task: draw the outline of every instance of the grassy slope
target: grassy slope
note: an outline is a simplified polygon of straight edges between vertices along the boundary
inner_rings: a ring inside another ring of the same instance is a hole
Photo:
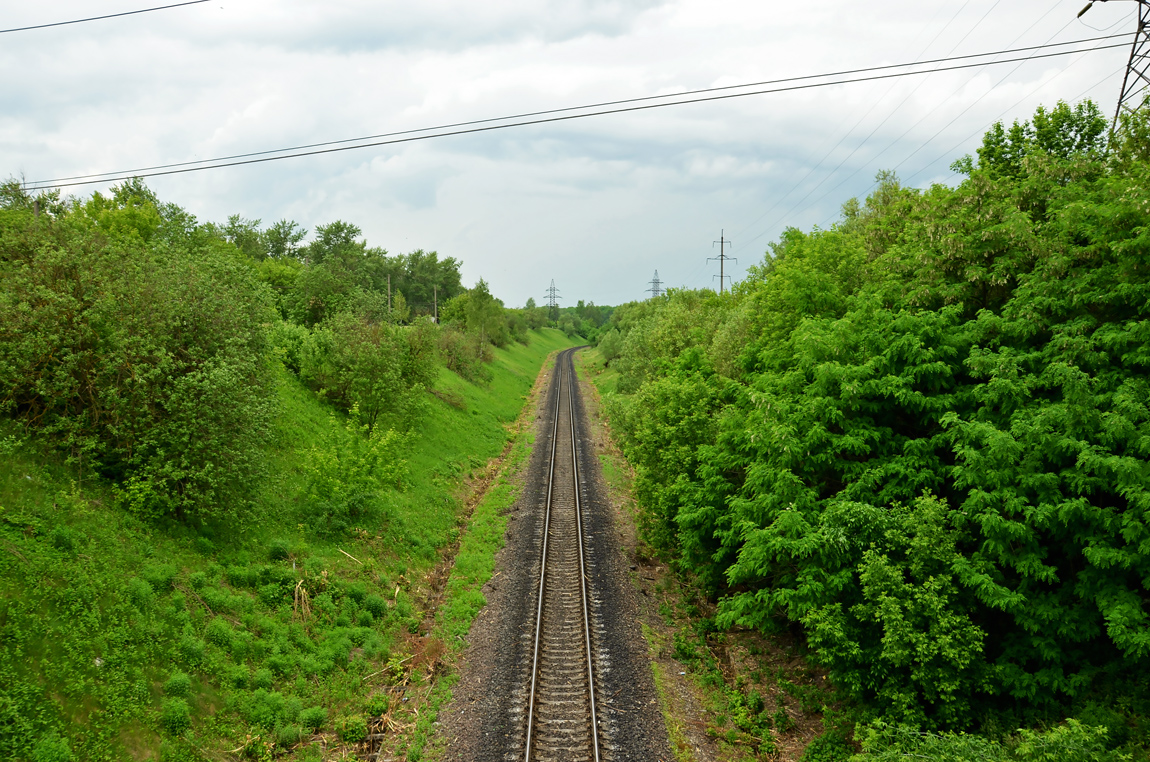
[[[336,748],[335,731],[354,740],[367,720],[413,687],[413,632],[422,620],[420,582],[460,531],[460,496],[471,471],[503,451],[509,436],[506,425],[515,419],[547,353],[572,343],[557,330],[533,332],[531,344],[497,351],[492,384],[478,388],[445,371],[425,404],[407,456],[409,470],[403,491],[390,494],[387,517],[364,525],[357,536],[331,541],[313,532],[300,500],[307,454],[344,423],[286,373],[281,378],[282,413],[270,459],[272,473],[261,495],[258,523],[200,528],[146,524],[116,509],[111,488],[79,474],[35,441],[19,443],[18,430],[6,423],[0,430],[0,759],[203,759],[243,747],[254,757],[294,750],[298,759],[320,759],[320,747],[304,729],[314,723]],[[189,675],[190,689],[170,679],[177,674]]]

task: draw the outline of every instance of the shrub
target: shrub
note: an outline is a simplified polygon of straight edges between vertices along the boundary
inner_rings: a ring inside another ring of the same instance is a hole
[[[148,519],[160,514],[218,516],[235,513],[246,504],[261,468],[261,454],[275,400],[264,326],[274,315],[270,296],[251,269],[226,250],[226,244],[203,227],[197,236],[178,236],[166,229],[155,199],[144,187],[127,183],[113,189],[111,198],[96,193],[88,201],[35,217],[16,189],[0,202],[0,315],[0,404],[121,485],[119,505]]]
[[[210,621],[206,627],[204,633],[205,639],[209,642],[219,647],[229,651],[232,649],[234,631],[230,624],[221,617],[217,616]]]
[[[244,705],[244,715],[249,724],[271,730],[275,727],[283,711],[285,702],[281,693],[260,688],[248,697]]]
[[[305,731],[303,727],[297,724],[282,725],[276,732],[276,741],[277,745],[287,748],[293,747],[301,742],[305,735]]]
[[[191,710],[187,702],[181,698],[172,697],[164,700],[161,712],[161,723],[164,729],[171,735],[178,735],[184,732],[190,725]]]
[[[149,583],[156,592],[164,592],[172,588],[179,571],[175,565],[169,564],[161,564],[147,567],[144,569],[141,576]]]
[[[50,538],[52,544],[56,549],[66,553],[69,553],[75,550],[76,542],[73,532],[65,526],[57,526],[51,531]]]
[[[268,550],[268,557],[272,560],[282,560],[287,559],[290,555],[290,546],[288,542],[282,539],[276,538],[269,543]]]
[[[267,689],[271,687],[274,681],[273,673],[268,668],[258,668],[254,674],[251,681],[252,686],[259,689]]]
[[[379,717],[387,713],[390,705],[390,697],[385,694],[377,694],[369,699],[366,705],[366,711],[369,716],[374,717]]]
[[[362,423],[373,428],[383,415],[402,419],[412,399],[436,379],[435,327],[422,323],[411,326],[401,326],[371,320],[366,317],[349,313],[340,313],[330,318],[315,330],[302,360],[301,379],[341,408],[354,411]]]
[[[317,706],[305,709],[299,713],[298,720],[299,724],[313,732],[319,732],[324,726],[327,720],[327,712],[326,708]]]
[[[185,635],[180,640],[178,644],[178,651],[186,663],[193,666],[197,665],[203,661],[205,649],[205,642],[191,635]]]
[[[477,335],[467,333],[455,327],[447,326],[440,331],[438,342],[438,349],[446,367],[465,379],[474,383],[483,384],[489,383],[493,377],[493,371],[486,365],[494,359],[490,346]]]
[[[349,422],[344,430],[334,429],[322,446],[313,447],[305,467],[308,480],[306,499],[314,517],[323,531],[337,533],[347,531],[353,521],[378,513],[382,506],[381,497],[387,490],[396,488],[406,469],[406,462],[399,457],[406,439],[397,432],[377,427],[369,432],[366,426],[358,426]]]
[[[387,611],[387,605],[384,598],[375,594],[367,595],[363,602],[363,607],[366,611],[370,612],[372,616],[378,619],[386,615]]]
[[[366,719],[361,715],[350,715],[338,718],[336,722],[336,731],[340,739],[346,742],[355,742],[363,740],[367,737],[368,727]]]
[[[165,694],[171,697],[186,698],[191,694],[191,679],[187,674],[180,672],[176,672],[164,683],[164,690]]]
[[[269,335],[269,339],[276,355],[286,368],[296,375],[300,374],[302,361],[306,350],[305,348],[310,339],[310,332],[306,327],[287,320],[273,322]]]
[[[133,578],[128,580],[125,586],[128,597],[134,607],[141,612],[145,611],[151,606],[154,599],[154,592],[152,586],[142,579],[137,578]]]
[[[55,731],[51,731],[38,740],[32,750],[31,762],[73,762],[75,757],[66,739],[62,738]]]

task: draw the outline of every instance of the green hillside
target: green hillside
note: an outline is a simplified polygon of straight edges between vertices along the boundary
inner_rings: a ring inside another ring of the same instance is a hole
[[[125,491],[65,460],[53,442],[7,419],[0,428],[0,758],[23,760],[215,759],[232,752],[260,759],[291,752],[299,759],[320,759],[320,745],[307,739],[320,730],[327,744],[353,742],[367,734],[367,719],[383,714],[413,680],[413,652],[426,592],[424,578],[461,533],[461,499],[471,472],[502,452],[509,438],[507,425],[516,418],[547,354],[573,342],[558,329],[531,330],[528,344],[512,343],[495,351],[490,383],[476,385],[441,367],[433,388],[408,402],[419,409],[411,430],[404,435],[361,437],[353,418],[325,402],[282,366],[273,373],[279,403],[253,508],[237,518],[198,521],[142,520],[123,508]],[[385,456],[390,480],[375,511],[366,511],[345,531],[333,532],[314,509],[326,479],[349,484],[378,456]]]

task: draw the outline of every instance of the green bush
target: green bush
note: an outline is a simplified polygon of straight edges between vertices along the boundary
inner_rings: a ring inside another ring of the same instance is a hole
[[[180,672],[176,672],[164,683],[164,691],[167,696],[181,698],[188,698],[191,692],[191,679],[187,674]]]
[[[266,668],[258,668],[255,672],[251,680],[252,686],[258,689],[269,689],[272,685],[274,681],[274,677],[272,671]]]
[[[406,417],[406,410],[423,390],[434,382],[436,370],[435,327],[422,322],[412,326],[401,326],[372,320],[363,316],[344,312],[335,315],[316,328],[304,354],[300,378],[334,403],[348,410],[354,410],[361,423],[373,428],[382,416],[401,421]]]
[[[185,699],[172,697],[164,700],[161,711],[161,723],[164,729],[171,735],[179,735],[190,727],[191,710]]]
[[[365,708],[369,717],[379,717],[386,714],[390,705],[390,697],[385,694],[377,694],[369,699]]]
[[[839,224],[807,233],[790,228],[730,294],[673,290],[665,298],[617,308],[610,319],[620,336],[617,390],[605,400],[611,423],[633,468],[643,536],[716,598],[721,627],[800,630],[842,694],[888,720],[931,729],[967,729],[1010,708],[1022,719],[1068,715],[1078,703],[1113,690],[1141,692],[1128,677],[1150,671],[1150,615],[1145,607],[1150,555],[1142,538],[1150,535],[1150,381],[1150,209],[1144,201],[1150,173],[1144,150],[1150,111],[1130,116],[1107,150],[1106,121],[1092,104],[1060,105],[1008,130],[999,124],[986,135],[978,156],[957,165],[968,177],[954,187],[907,188],[885,172],[866,201],[847,204]]]
[[[367,720],[361,715],[351,715],[338,718],[336,722],[336,732],[341,740],[351,743],[363,740],[367,737],[368,729]]]
[[[73,762],[75,757],[66,739],[59,736],[54,730],[39,739],[32,750],[31,762]]]
[[[188,665],[195,666],[202,662],[205,654],[205,642],[196,637],[191,635],[185,635],[178,641],[177,648],[181,657]]]
[[[1044,732],[1022,730],[1002,742],[964,733],[927,733],[879,725],[871,728],[863,737],[863,752],[851,758],[855,762],[902,762],[909,759],[927,759],[939,762],[1121,762],[1129,757],[1107,749],[1107,732],[1105,728],[1089,727],[1070,719],[1066,724]]]
[[[142,579],[137,578],[133,578],[128,580],[125,586],[128,598],[137,609],[142,612],[148,610],[151,606],[154,600],[155,596],[152,586]]]
[[[298,717],[299,724],[313,732],[319,732],[324,726],[327,720],[327,708],[317,706],[305,709],[301,711]]]
[[[157,593],[165,592],[171,589],[179,572],[178,568],[172,564],[160,564],[146,567],[143,571],[141,576],[148,582]]]
[[[394,431],[377,427],[369,432],[366,428],[349,422],[343,430],[335,428],[323,444],[312,448],[306,467],[307,486],[306,498],[318,531],[341,533],[352,527],[352,523],[377,514],[382,510],[382,496],[388,491],[396,488],[406,469],[406,462],[398,456],[406,444],[405,437]]]
[[[33,427],[55,438],[68,453],[121,484],[120,505],[146,518],[166,513],[214,516],[233,514],[244,505],[261,470],[261,448],[266,439],[274,397],[264,325],[272,316],[270,296],[252,272],[206,230],[188,237],[171,228],[153,195],[136,182],[115,187],[110,198],[96,193],[86,202],[57,208],[37,218],[18,186],[6,186],[0,203],[0,313],[7,317],[0,326],[0,404]]]
[[[233,638],[235,633],[232,627],[224,618],[218,616],[209,621],[204,631],[204,636],[207,641],[219,647],[229,651],[232,651]]]
[[[276,744],[285,748],[290,748],[300,743],[305,738],[305,732],[304,728],[296,724],[290,724],[279,727],[276,731]]]
[[[363,606],[366,611],[370,612],[372,616],[378,619],[386,615],[388,607],[385,599],[377,594],[372,594],[365,597],[363,601]]]

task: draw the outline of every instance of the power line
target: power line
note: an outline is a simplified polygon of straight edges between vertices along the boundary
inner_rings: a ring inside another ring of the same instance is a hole
[[[710,88],[682,91],[677,93],[593,103],[576,106],[522,113],[511,115],[452,123],[430,127],[391,132],[338,140],[313,143],[262,151],[237,154],[227,156],[114,171],[57,178],[42,182],[62,183],[66,181],[91,179],[100,182],[109,175],[145,176],[137,173],[197,165],[204,165],[272,154],[353,143],[492,123],[597,108],[681,97],[837,76],[843,76],[991,56],[1119,38],[1129,33],[1036,46],[1024,47],[967,55],[824,73]]]
[[[830,157],[855,131],[862,123],[896,87],[898,83],[892,82],[884,94],[873,101],[868,109],[823,157],[814,165],[809,168],[802,178],[795,182],[786,193],[779,195],[775,202],[764,212],[735,234],[741,236],[771,214],[790,194],[794,192],[816,171],[827,161]],[[922,49],[914,60],[918,61],[957,19],[969,4],[971,0],[966,0],[950,19]],[[891,113],[901,107],[901,102]],[[957,46],[950,50],[952,54]]]
[[[767,228],[751,239],[751,243],[766,234],[780,221],[787,218],[797,209],[820,187],[834,176],[869,140],[893,115],[893,110],[870,134],[865,140],[861,143],[829,173],[822,178],[807,194],[777,219]],[[939,106],[935,107],[921,117],[898,137],[893,140],[883,149],[871,157],[872,162],[882,156],[938,110]],[[832,194],[861,171],[863,167],[859,166],[845,178],[839,181],[836,185],[825,191],[810,204],[808,208],[815,206],[828,196]],[[920,143],[919,150],[937,137],[959,118],[966,113],[974,106],[974,102],[970,102],[962,112],[949,123],[935,134],[927,143]],[[1054,7],[1013,40],[1012,45],[1023,37],[1055,9]],[[1032,58],[1026,58],[1007,74],[990,90],[993,90],[1005,81],[1027,61]],[[1048,44],[1074,22],[1071,21],[1049,37],[1044,45]],[[987,11],[977,24],[963,38],[964,41],[991,12]],[[977,72],[957,89],[956,94],[966,87],[977,76]],[[902,106],[910,96],[909,94],[896,109]],[[895,167],[896,171],[907,159]],[[951,50],[952,53],[959,46],[955,45]],[[991,11],[1000,3],[996,2]],[[914,90],[920,88],[922,83]],[[871,188],[876,186],[872,183]]]
[[[161,176],[252,164],[453,136],[675,106],[889,79],[1072,55],[1082,50],[1059,51],[1037,55],[961,64],[931,69],[888,73],[732,93],[723,91],[823,78],[847,74],[886,71],[928,64],[962,60],[1129,37],[1131,32],[1100,37],[919,62],[858,69],[852,71],[813,75],[685,92],[673,95],[653,96],[459,123],[304,146],[146,168],[36,181],[26,184],[28,191],[119,181],[134,178]],[[1092,51],[1123,47],[1123,43],[1096,47]],[[600,107],[601,110],[572,114],[567,112]],[[644,103],[656,99],[677,99],[659,103]],[[610,108],[601,108],[616,104],[641,104]],[[700,95],[719,92],[701,97],[683,98],[687,95]],[[521,120],[498,124],[489,123],[514,119]],[[360,140],[372,140],[366,143],[356,143]]]
[[[185,2],[131,11],[72,20],[24,27],[0,30],[0,34],[33,30],[88,22],[93,21],[145,13],[208,2],[208,0],[192,0]]]

